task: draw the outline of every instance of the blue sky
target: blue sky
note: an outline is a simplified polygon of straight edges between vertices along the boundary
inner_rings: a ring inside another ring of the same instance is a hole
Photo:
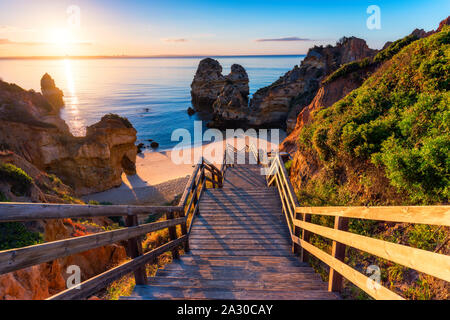
[[[439,22],[450,14],[450,0],[420,1],[311,1],[235,1],[182,1],[168,0],[164,1],[72,0],[1,0],[0,5],[0,56],[17,55],[105,55],[126,54],[131,55],[186,54],[304,54],[312,45],[334,43],[342,36],[356,36],[366,39],[370,47],[379,48],[387,41],[395,40],[408,34],[416,28],[428,30],[436,29]],[[365,26],[369,15],[366,10],[369,5],[377,5],[381,11],[381,30],[370,30]],[[67,30],[67,7],[71,5],[79,6],[81,14],[79,28]],[[256,41],[260,39],[279,39],[288,38],[292,41]]]

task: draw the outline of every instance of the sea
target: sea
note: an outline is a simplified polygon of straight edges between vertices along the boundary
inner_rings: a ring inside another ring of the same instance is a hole
[[[72,133],[77,136],[84,136],[86,127],[97,122],[107,113],[115,113],[128,118],[137,131],[137,143],[143,143],[148,147],[150,139],[159,143],[158,151],[168,150],[180,142],[171,140],[173,130],[183,128],[193,134],[195,121],[201,121],[205,130],[205,116],[200,113],[189,116],[187,110],[191,105],[190,86],[200,61],[204,57],[177,57],[125,58],[116,58],[16,59],[0,59],[0,78],[7,82],[14,83],[27,90],[40,91],[40,80],[43,74],[47,72],[54,78],[56,84],[64,93],[65,106],[61,112],[61,116],[68,124]],[[291,56],[239,56],[211,57],[218,60],[222,66],[224,75],[229,73],[231,65],[235,63],[240,64],[245,68],[249,76],[250,98],[255,91],[272,83],[301,62],[304,56],[300,55]],[[149,147],[146,151],[153,151]]]

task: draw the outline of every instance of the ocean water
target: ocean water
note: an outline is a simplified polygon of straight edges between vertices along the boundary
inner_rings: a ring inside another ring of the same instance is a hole
[[[56,84],[64,93],[65,107],[62,111],[62,117],[68,124],[73,134],[78,136],[85,135],[85,127],[98,121],[105,113],[116,113],[129,119],[138,132],[138,142],[144,142],[147,146],[149,138],[160,143],[159,150],[166,150],[176,145],[179,141],[171,141],[172,130],[184,128],[193,133],[195,120],[202,120],[202,115],[198,114],[189,117],[186,111],[191,104],[190,86],[198,65],[200,58],[123,58],[121,59],[59,59],[51,60],[33,59],[0,60],[0,78],[5,81],[15,83],[25,89],[40,91],[40,79],[46,71],[55,79]],[[305,56],[266,56],[262,57],[217,57],[223,68],[223,74],[228,74],[232,64],[237,63],[245,67],[250,79],[250,97],[257,89],[269,85],[300,62]]]

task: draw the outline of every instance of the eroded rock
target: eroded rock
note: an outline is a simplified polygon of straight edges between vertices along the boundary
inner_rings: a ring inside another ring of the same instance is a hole
[[[41,94],[30,91],[26,91],[15,85],[0,81],[0,145],[18,154],[41,170],[55,174],[66,184],[73,188],[76,194],[80,195],[102,191],[118,186],[122,183],[121,176],[124,171],[128,174],[135,174],[130,162],[135,163],[137,150],[135,145],[136,137],[136,131],[127,119],[114,115],[106,115],[97,123],[87,128],[87,133],[85,137],[76,137],[71,134],[66,123],[61,119],[57,110]],[[126,167],[121,166],[125,163]]]

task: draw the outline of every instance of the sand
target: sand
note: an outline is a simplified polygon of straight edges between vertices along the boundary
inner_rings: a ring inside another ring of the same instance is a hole
[[[136,163],[136,168],[137,174],[132,176],[122,175],[123,184],[120,187],[111,189],[103,192],[87,195],[82,198],[86,202],[90,200],[115,204],[152,205],[165,205],[173,201],[176,196],[182,194],[186,184],[198,160],[202,156],[219,167],[221,166],[226,143],[234,145],[238,149],[245,147],[243,138],[236,138],[218,142],[214,142],[200,146],[181,150],[158,151],[146,152],[138,155]],[[258,143],[262,149],[272,150],[278,146],[266,141],[259,139]],[[180,158],[185,160],[180,164]]]

